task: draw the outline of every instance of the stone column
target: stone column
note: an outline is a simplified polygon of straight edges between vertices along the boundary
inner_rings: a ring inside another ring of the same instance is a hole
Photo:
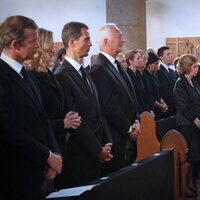
[[[146,49],[146,0],[106,0],[106,8],[107,22],[110,22],[114,23],[119,27],[123,34],[126,40],[126,42],[124,46],[124,51],[131,49],[135,49],[139,48],[142,49]]]

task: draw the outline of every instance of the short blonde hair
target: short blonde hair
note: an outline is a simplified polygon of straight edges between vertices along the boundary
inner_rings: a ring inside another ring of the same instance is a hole
[[[198,62],[198,60],[194,55],[188,54],[184,54],[180,56],[177,64],[177,70],[178,74],[182,75],[187,74],[190,72],[191,68],[191,67],[194,63]]]
[[[130,65],[130,64],[129,60],[133,60],[134,59],[136,54],[140,52],[139,51],[134,49],[126,51],[125,56],[127,64]]]

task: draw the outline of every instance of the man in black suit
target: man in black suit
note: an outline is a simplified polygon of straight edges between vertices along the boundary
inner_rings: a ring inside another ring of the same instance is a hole
[[[160,69],[156,72],[156,76],[158,81],[161,99],[162,98],[168,106],[168,111],[164,113],[162,113],[162,118],[173,116],[176,114],[175,102],[173,92],[174,85],[178,77],[177,73],[173,70],[170,67],[170,66],[173,62],[172,57],[172,53],[169,47],[165,46],[163,46],[159,48],[157,54],[161,61],[160,65]]]
[[[90,37],[87,25],[79,22],[70,22],[64,25],[62,32],[62,37],[63,43],[66,49],[66,55],[62,64],[62,66],[56,69],[55,74],[64,92],[65,104],[68,109],[78,112],[81,117],[81,124],[79,128],[73,131],[68,141],[68,179],[65,181],[68,187],[83,185],[100,177],[101,173],[101,162],[109,161],[112,157],[111,152],[110,154],[111,149],[108,143],[112,142],[109,132],[106,126],[106,123],[102,116],[98,99],[98,95],[95,87],[87,72],[82,65],[84,56],[87,56],[91,45]]]
[[[136,155],[136,140],[140,132],[140,124],[138,118],[137,104],[137,100],[135,94],[134,88],[129,77],[126,72],[122,67],[116,60],[116,56],[121,52],[123,44],[125,40],[119,28],[115,24],[109,23],[102,26],[99,31],[97,35],[97,39],[100,49],[100,53],[90,70],[90,74],[94,81],[98,90],[100,102],[102,109],[106,116],[113,140],[113,145],[112,150],[113,158],[110,163],[107,163],[104,167],[104,173],[107,174],[123,167],[127,164],[133,163],[135,159]]]
[[[24,69],[23,64],[24,60],[32,58],[37,48],[37,26],[32,19],[22,16],[11,16],[4,21],[0,27],[0,44],[3,48],[0,61],[0,141],[1,161],[0,169],[1,173],[0,177],[3,184],[0,188],[1,199],[30,200],[36,200],[41,199],[41,188],[45,180],[54,179],[56,175],[61,172],[62,164],[62,160],[50,124],[43,107],[40,96],[40,93],[33,76]]]

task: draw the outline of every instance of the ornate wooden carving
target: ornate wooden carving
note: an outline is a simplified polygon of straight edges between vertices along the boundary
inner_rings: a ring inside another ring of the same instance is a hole
[[[174,60],[176,57],[186,53],[189,54],[194,54],[195,52],[195,48],[199,43],[200,45],[200,37],[172,37],[174,38],[169,37],[171,38],[166,38],[166,45],[170,47],[172,51]]]

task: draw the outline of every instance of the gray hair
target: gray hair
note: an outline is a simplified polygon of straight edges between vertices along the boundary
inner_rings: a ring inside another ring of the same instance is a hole
[[[102,47],[104,39],[110,39],[112,37],[112,33],[113,29],[120,29],[115,25],[117,24],[111,23],[107,23],[103,25],[102,25],[99,30],[97,34],[97,42],[99,46],[100,50]]]

